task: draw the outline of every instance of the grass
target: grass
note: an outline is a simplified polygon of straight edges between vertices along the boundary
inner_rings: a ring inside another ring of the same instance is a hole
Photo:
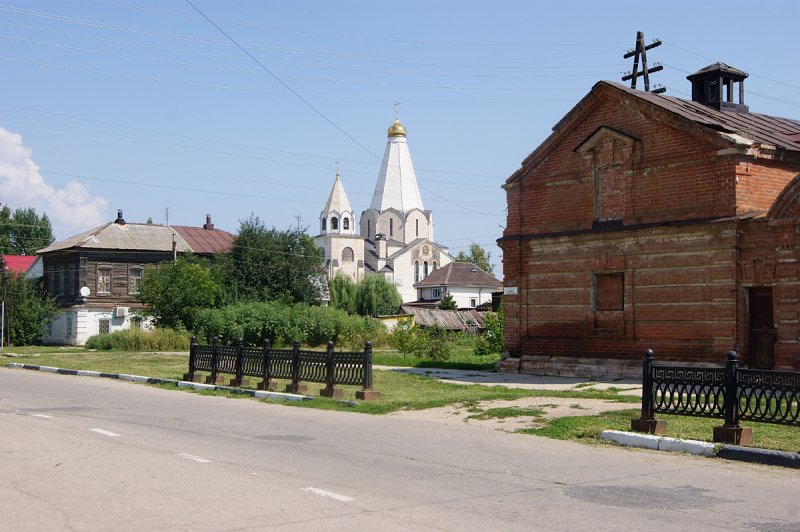
[[[441,369],[457,369],[491,371],[495,370],[495,364],[499,358],[499,354],[493,354],[480,356],[473,353],[471,349],[454,349],[452,355],[448,360],[438,361],[412,356],[407,356],[393,350],[373,351],[373,363],[377,365],[404,367],[425,367]]]
[[[474,414],[467,417],[467,419],[485,420],[494,419],[504,419],[518,417],[533,417],[538,418],[544,414],[544,411],[540,409],[533,409],[514,407],[503,407],[499,408],[490,408]]]
[[[526,397],[539,397],[599,399],[630,403],[631,410],[607,412],[594,416],[565,417],[546,421],[543,427],[518,431],[558,439],[591,442],[598,442],[598,436],[604,429],[630,430],[630,419],[638,417],[640,401],[637,397],[617,394],[616,390],[583,389],[568,391],[526,390],[493,386],[461,385],[440,382],[434,379],[392,371],[374,371],[374,387],[382,396],[376,401],[350,404],[358,387],[350,386],[342,387],[345,392],[345,402],[318,397],[322,384],[309,383],[308,395],[315,398],[308,401],[283,403],[297,407],[359,412],[369,414],[384,414],[400,410],[418,410],[456,404],[484,419],[517,416],[541,416],[541,410],[513,408],[479,409],[479,402],[493,400],[514,400]],[[65,347],[27,347],[23,348],[7,348],[4,352],[13,352],[20,356],[0,358],[0,364],[12,362],[72,369],[134,374],[167,379],[181,379],[188,366],[188,354],[169,355],[158,353],[118,351],[90,351],[83,348]],[[795,452],[800,452],[800,428],[745,422],[753,431],[754,446],[764,448]],[[721,424],[721,420],[675,416],[659,416],[668,421],[668,436],[685,439],[710,441],[713,427]],[[247,397],[241,394],[220,391],[198,393],[236,398]],[[410,360],[396,354],[388,354],[396,362]],[[431,362],[418,360],[417,364],[428,366]],[[252,378],[250,386],[254,388],[259,379]],[[547,404],[540,408],[550,408],[557,405]],[[162,385],[166,388],[177,389],[171,385]],[[279,383],[282,391],[286,381]],[[570,408],[580,408],[576,402]]]

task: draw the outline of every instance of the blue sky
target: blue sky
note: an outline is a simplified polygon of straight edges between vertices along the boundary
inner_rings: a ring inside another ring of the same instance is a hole
[[[251,212],[277,228],[306,227],[316,235],[319,215],[334,179],[336,159],[341,161],[341,177],[355,211],[368,207],[397,99],[426,208],[434,210],[437,240],[456,253],[475,240],[489,250],[499,267],[500,251],[495,245],[505,223],[505,194],[499,186],[549,133],[553,125],[599,80],[618,80],[632,65],[621,56],[634,45],[636,30],[644,31],[647,42],[659,37],[664,44],[648,52],[648,61],[666,66],[650,80],[667,86],[667,95],[689,98],[688,74],[719,60],[752,74],[745,84],[747,102],[753,112],[800,119],[800,78],[794,38],[800,8],[796,2],[663,2],[405,1],[191,1],[261,64],[256,63],[183,0],[0,0],[2,91],[0,101],[0,202],[48,212],[59,240],[109,220],[122,208],[128,222],[168,222],[181,225],[202,225],[208,212],[217,226],[234,232]]]

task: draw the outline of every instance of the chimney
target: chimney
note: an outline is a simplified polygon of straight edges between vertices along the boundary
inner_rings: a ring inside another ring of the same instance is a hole
[[[686,77],[692,84],[692,100],[721,111],[740,113],[749,113],[749,108],[744,102],[744,92],[743,81],[749,75],[722,62],[717,62],[702,69]],[[738,102],[734,101],[734,93],[738,93]],[[738,83],[738,90],[733,86]]]
[[[210,214],[206,214],[206,222],[203,226],[203,229],[209,230],[213,230],[214,229],[214,225],[211,221],[211,216]]]
[[[125,225],[126,222],[123,218],[123,211],[119,208],[116,220],[113,222],[119,225]]]

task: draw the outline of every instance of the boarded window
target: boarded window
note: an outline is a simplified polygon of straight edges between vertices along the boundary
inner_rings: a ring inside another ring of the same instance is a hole
[[[354,260],[354,253],[353,249],[349,247],[345,247],[342,251],[342,262],[353,262]]]
[[[616,311],[623,310],[624,306],[624,273],[595,274],[595,292],[594,296],[595,310],[600,311]]]

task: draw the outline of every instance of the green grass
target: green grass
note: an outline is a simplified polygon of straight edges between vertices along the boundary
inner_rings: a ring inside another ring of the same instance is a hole
[[[408,367],[425,367],[441,369],[458,369],[473,370],[494,371],[496,362],[501,358],[496,354],[480,356],[473,353],[471,349],[454,349],[452,355],[448,360],[438,361],[412,356],[407,356],[393,350],[373,351],[373,363],[377,365]]]
[[[145,352],[110,351],[88,351],[82,348],[37,348],[38,353],[29,352],[24,353],[16,348],[13,352],[23,356],[13,357],[0,357],[0,364],[17,363],[81,370],[91,370],[105,372],[134,374],[157,378],[174,379],[180,379],[188,369],[188,353],[179,355],[167,355],[159,353]]]

